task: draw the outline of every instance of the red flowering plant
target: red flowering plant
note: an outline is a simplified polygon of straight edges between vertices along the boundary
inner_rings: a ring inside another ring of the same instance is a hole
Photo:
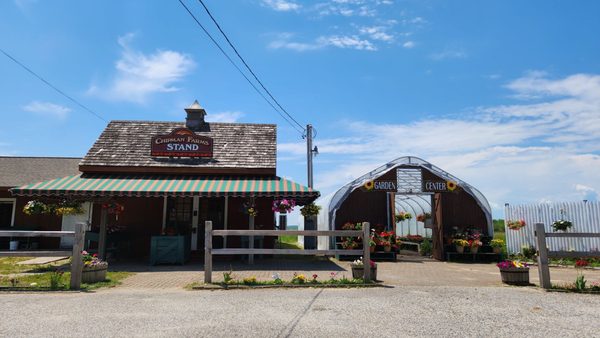
[[[583,259],[580,259],[575,262],[575,267],[578,268],[583,268],[589,265],[589,262],[587,260]]]
[[[483,243],[478,239],[470,239],[472,240],[468,240],[469,247],[478,247],[483,245]]]
[[[398,241],[406,242],[419,243],[423,242],[424,240],[424,238],[420,235],[409,235],[405,236],[402,236],[397,238]]]
[[[117,220],[119,215],[124,212],[125,208],[122,204],[115,202],[110,202],[102,205],[103,209],[107,210],[108,214],[114,214]]]
[[[390,246],[394,244],[395,244],[395,234],[393,231],[385,232],[385,231],[380,233],[377,237],[378,245],[384,246]]]

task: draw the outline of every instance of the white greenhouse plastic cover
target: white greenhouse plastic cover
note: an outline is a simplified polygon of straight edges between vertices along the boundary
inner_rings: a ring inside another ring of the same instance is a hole
[[[473,197],[485,213],[489,233],[493,233],[493,228],[491,208],[487,200],[482,193],[467,183],[450,174],[442,169],[420,158],[412,156],[401,157],[382,166],[364,175],[345,185],[336,192],[333,196],[329,195],[322,198],[318,202],[328,213],[322,212],[319,219],[319,227],[327,225],[330,230],[334,230],[336,212],[351,192],[360,187],[369,180],[373,180],[381,176],[392,169],[402,166],[408,166],[418,168],[425,168],[443,179],[455,181],[462,189]],[[402,196],[409,199],[419,199],[421,196],[407,194]]]

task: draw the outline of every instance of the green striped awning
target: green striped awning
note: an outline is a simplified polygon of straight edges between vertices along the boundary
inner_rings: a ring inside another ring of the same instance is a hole
[[[101,175],[81,174],[27,185],[11,189],[12,195],[23,196],[46,196],[101,197],[126,196],[137,197],[151,197],[174,196],[187,197],[191,196],[212,197],[228,196],[237,197],[279,197],[315,199],[319,196],[319,192],[289,180],[278,177],[225,177],[203,176],[160,176],[138,175]]]

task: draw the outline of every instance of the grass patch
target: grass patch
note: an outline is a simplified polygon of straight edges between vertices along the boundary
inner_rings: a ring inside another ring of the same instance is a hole
[[[58,266],[59,267],[69,262],[69,260],[62,260],[42,265],[18,265],[17,263],[31,259],[33,257],[2,257],[0,260],[0,275],[4,275],[22,273],[30,273],[28,272],[36,273],[47,272],[56,270]]]
[[[50,280],[53,272],[46,272],[44,273],[28,274],[23,276],[19,276],[15,278],[17,282],[14,286],[21,288],[35,290],[46,290],[50,289]],[[109,271],[107,274],[107,279],[102,282],[87,284],[82,282],[81,290],[86,291],[92,290],[104,287],[113,287],[121,284],[122,280],[134,274],[130,272],[123,272],[117,271],[113,272]],[[60,279],[60,287],[55,290],[69,290],[70,276],[70,272],[65,272]],[[7,276],[0,276],[0,287],[12,287],[13,283]]]

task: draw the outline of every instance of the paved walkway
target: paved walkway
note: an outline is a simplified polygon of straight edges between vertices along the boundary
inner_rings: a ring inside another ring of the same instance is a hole
[[[401,257],[399,262],[384,262],[378,263],[378,279],[383,281],[387,284],[398,286],[457,286],[472,287],[501,286],[500,276],[496,264],[472,264],[450,263],[411,257]],[[222,273],[231,270],[235,279],[253,276],[260,280],[271,280],[274,273],[278,273],[283,280],[290,280],[295,272],[304,274],[308,277],[317,274],[319,279],[328,279],[332,271],[339,279],[343,276],[351,278],[350,262],[339,262],[334,260],[314,259],[291,259],[287,260],[258,260],[254,266],[241,262],[214,262],[213,281],[217,282],[223,279]],[[168,289],[181,288],[194,282],[203,282],[204,276],[202,263],[197,262],[181,266],[151,266],[140,264],[112,264],[111,270],[133,271],[137,274],[124,280],[121,288],[131,288],[140,289],[153,288]],[[579,273],[575,268],[551,268],[552,282],[556,284],[573,282]],[[583,270],[588,281],[600,281],[600,270]],[[530,271],[530,278],[532,283],[539,284],[537,267],[532,267]]]

